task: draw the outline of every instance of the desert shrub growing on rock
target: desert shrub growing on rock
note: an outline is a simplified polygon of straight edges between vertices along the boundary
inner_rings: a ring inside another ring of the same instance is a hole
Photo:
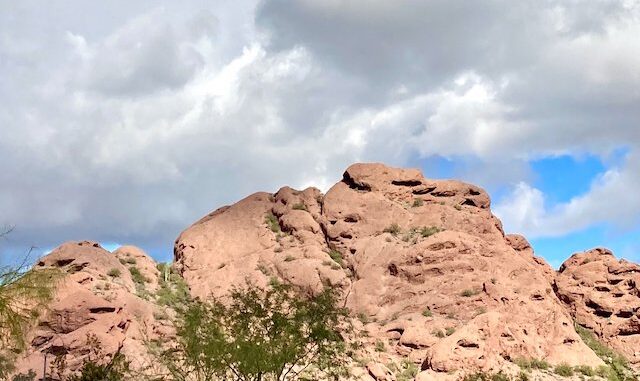
[[[588,329],[583,327],[578,324],[575,324],[576,331],[582,339],[585,344],[599,357],[604,361],[607,366],[599,367],[595,372],[599,376],[609,381],[626,381],[637,380],[638,375],[630,368],[628,361],[625,357],[601,343],[593,332]]]
[[[330,288],[318,295],[311,297],[301,297],[288,285],[274,284],[266,290],[251,286],[243,289],[235,288],[224,302],[218,299],[191,302],[179,312],[176,327],[176,343],[171,348],[155,351],[156,356],[168,371],[161,379],[178,381],[195,380],[234,380],[241,381],[278,380],[298,380],[303,372],[312,368],[316,375],[330,375],[343,371],[342,366],[346,360],[344,341],[338,329],[346,324],[347,312],[336,305],[336,295]]]

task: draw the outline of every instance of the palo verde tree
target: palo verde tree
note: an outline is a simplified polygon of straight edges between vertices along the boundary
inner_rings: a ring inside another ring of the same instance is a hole
[[[313,377],[336,378],[346,359],[344,342],[339,329],[346,326],[347,311],[337,306],[336,292],[328,288],[318,295],[311,297],[299,296],[291,287],[274,283],[267,291],[256,287],[237,288],[232,291],[228,300],[213,299],[205,301],[192,301],[178,314],[177,329],[177,342],[175,346],[158,354],[168,372],[162,379],[177,381],[199,381],[222,380],[249,381],[284,381],[300,379],[305,372],[311,372]]]
[[[26,348],[26,337],[28,330],[47,306],[53,297],[55,284],[61,274],[55,269],[29,269],[25,260],[21,265],[0,267],[0,380],[7,376],[12,367],[12,358]],[[4,237],[10,230],[0,233],[0,237]]]

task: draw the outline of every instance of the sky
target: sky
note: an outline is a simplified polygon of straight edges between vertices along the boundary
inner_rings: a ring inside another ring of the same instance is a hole
[[[584,1],[329,0],[265,1],[246,0],[164,1],[0,0],[0,225],[15,228],[0,244],[0,263],[11,263],[34,247],[35,257],[68,240],[95,239],[110,248],[123,244],[139,245],[160,260],[171,260],[173,241],[180,232],[203,215],[256,191],[275,191],[282,185],[328,189],[350,163],[368,161],[421,168],[427,178],[456,178],[483,186],[491,195],[494,213],[502,219],[506,231],[525,234],[537,252],[555,266],[575,252],[601,245],[613,249],[617,256],[640,261],[640,23],[640,0]]]

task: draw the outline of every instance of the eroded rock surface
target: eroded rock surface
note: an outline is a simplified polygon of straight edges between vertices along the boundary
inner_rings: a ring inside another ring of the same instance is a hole
[[[603,341],[609,346],[624,354],[633,364],[640,365],[640,266],[625,260],[617,260],[611,251],[602,248],[598,248],[586,252],[574,254],[564,262],[559,270],[555,286],[556,292],[562,301],[566,303],[577,323],[592,330]]]
[[[366,332],[365,347],[384,346],[384,352],[411,359],[425,371],[442,376],[460,369],[498,370],[511,365],[510,360],[518,357],[544,359],[553,364],[565,363],[597,366],[603,364],[574,331],[571,317],[552,290],[553,271],[544,261],[534,257],[525,238],[504,235],[500,221],[491,213],[488,193],[475,186],[457,181],[427,180],[418,170],[393,168],[378,164],[354,164],[346,170],[342,179],[324,195],[314,187],[299,191],[286,187],[273,194],[256,193],[233,205],[216,210],[183,232],[175,243],[175,257],[186,281],[196,296],[222,295],[231,287],[248,282],[265,286],[272,278],[296,285],[313,293],[327,286],[342,288],[345,304],[353,311],[358,328]]]

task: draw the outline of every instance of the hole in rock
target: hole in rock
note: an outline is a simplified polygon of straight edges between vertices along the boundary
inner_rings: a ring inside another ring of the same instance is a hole
[[[108,313],[112,313],[115,312],[116,308],[114,307],[102,306],[104,307],[94,307],[89,309],[90,312],[96,314]]]
[[[462,339],[457,342],[458,347],[459,346],[465,348],[479,348],[479,344],[469,341],[465,339]]]
[[[616,313],[616,316],[622,318],[631,318],[634,314],[634,312],[632,311],[627,310],[623,310]]]
[[[422,184],[423,183],[419,180],[392,180],[392,184],[394,185],[401,186],[405,186],[412,187],[417,186]]]
[[[58,260],[55,262],[55,266],[59,267],[63,267],[71,263],[76,259],[74,258],[72,259],[62,259]]]

